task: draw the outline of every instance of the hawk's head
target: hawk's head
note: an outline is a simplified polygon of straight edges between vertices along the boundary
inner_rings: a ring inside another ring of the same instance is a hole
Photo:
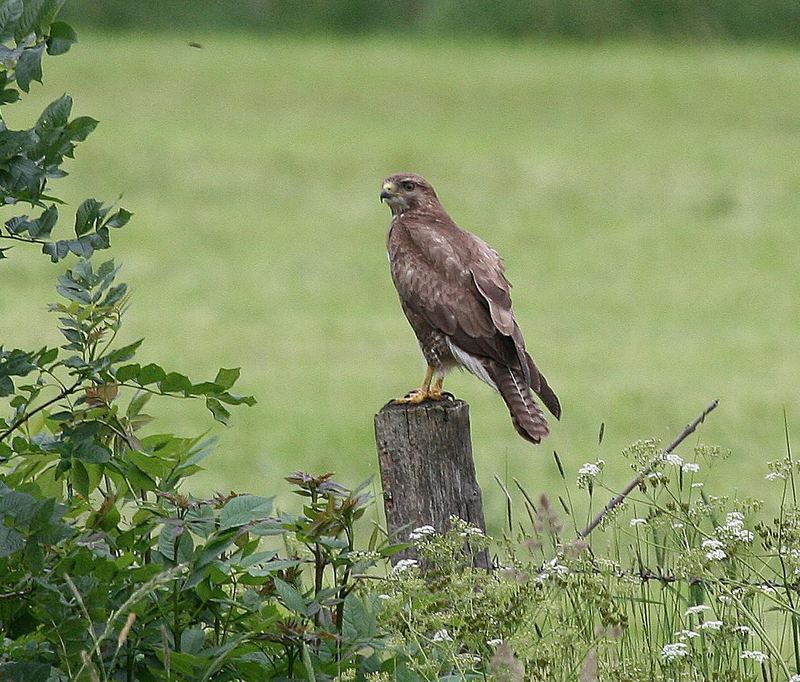
[[[390,176],[383,181],[380,199],[389,205],[394,215],[413,209],[433,204],[438,204],[437,196],[430,183],[421,176],[410,173],[401,173]]]

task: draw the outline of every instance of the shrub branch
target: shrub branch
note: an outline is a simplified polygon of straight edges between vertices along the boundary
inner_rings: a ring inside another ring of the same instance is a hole
[[[620,505],[633,490],[638,487],[648,474],[652,472],[656,462],[653,463],[639,471],[635,478],[629,482],[623,491],[609,501],[605,506],[578,535],[581,538],[585,538],[600,524],[607,514]],[[718,406],[720,400],[714,400],[707,406],[697,418],[687,425],[665,450],[665,454],[671,453],[690,435],[694,432],[699,425],[703,423],[707,415]]]

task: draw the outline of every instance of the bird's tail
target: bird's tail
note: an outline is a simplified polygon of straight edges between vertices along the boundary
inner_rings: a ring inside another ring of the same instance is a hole
[[[544,375],[538,369],[529,354],[525,353],[531,378],[531,387],[556,419],[560,419],[561,413],[561,406],[558,397],[548,383]]]
[[[512,369],[494,362],[486,362],[485,366],[487,371],[508,408],[515,428],[521,436],[532,443],[537,444],[549,434],[547,422],[542,411],[532,398],[531,391],[520,371]]]

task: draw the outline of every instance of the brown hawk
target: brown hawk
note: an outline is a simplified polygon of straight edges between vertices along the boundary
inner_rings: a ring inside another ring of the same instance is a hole
[[[459,228],[441,205],[432,186],[421,176],[405,173],[390,176],[383,183],[380,198],[390,206],[393,217],[388,231],[387,245],[392,277],[404,312],[416,335],[428,366],[422,386],[396,402],[413,403],[441,399],[444,374],[454,367],[464,368],[497,390],[507,405],[515,428],[522,437],[538,444],[549,432],[544,414],[531,396],[532,390],[557,419],[561,413],[560,401],[526,351],[523,337],[512,310],[510,287],[501,258],[489,245],[476,236]]]

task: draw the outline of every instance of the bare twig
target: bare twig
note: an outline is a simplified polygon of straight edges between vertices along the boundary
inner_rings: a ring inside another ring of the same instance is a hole
[[[629,482],[623,491],[609,501],[605,506],[578,535],[581,539],[586,537],[600,524],[607,514],[621,504],[625,499],[652,471],[655,466],[655,462],[639,471],[635,478]],[[706,416],[718,406],[719,400],[713,400],[696,419],[686,426],[680,434],[665,450],[665,454],[671,453],[705,420]]]
[[[33,410],[22,415],[6,430],[0,434],[0,442],[1,442],[23,424],[25,423],[36,414],[53,404],[74,393],[81,386],[81,381],[77,381],[70,387],[63,390],[55,397],[47,401]]]

